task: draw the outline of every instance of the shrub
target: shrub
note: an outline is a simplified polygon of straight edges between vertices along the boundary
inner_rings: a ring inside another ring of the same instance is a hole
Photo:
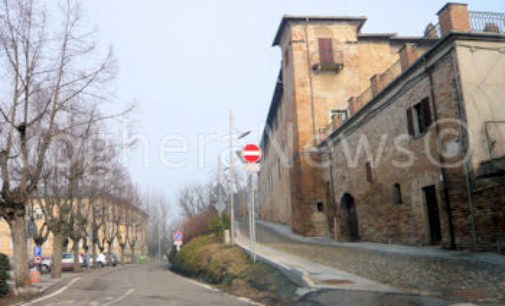
[[[10,266],[8,257],[4,254],[0,253],[0,297],[4,296],[8,292],[9,288],[7,281],[9,277]]]
[[[186,216],[183,225],[184,243],[189,242],[192,238],[200,236],[208,233],[208,225],[211,218],[215,215],[215,211],[209,210],[201,212],[195,215]]]
[[[210,232],[215,234],[218,238],[222,238],[223,237],[223,233],[225,229],[230,229],[230,216],[227,214],[222,214],[222,216],[216,215],[210,219],[208,226],[208,228]]]

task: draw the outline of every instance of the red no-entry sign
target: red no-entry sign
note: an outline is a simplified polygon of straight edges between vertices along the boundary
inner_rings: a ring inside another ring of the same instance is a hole
[[[258,145],[252,144],[247,144],[242,150],[242,156],[246,162],[254,163],[260,160],[261,156],[261,150]]]

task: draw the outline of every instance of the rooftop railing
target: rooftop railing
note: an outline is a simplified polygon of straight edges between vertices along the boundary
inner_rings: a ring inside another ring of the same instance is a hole
[[[486,32],[505,33],[505,13],[500,13],[481,11],[469,11],[470,27],[471,25],[472,32]]]
[[[433,39],[437,39],[441,37],[441,31],[439,23],[435,24],[430,23],[426,28],[424,34],[424,38]]]

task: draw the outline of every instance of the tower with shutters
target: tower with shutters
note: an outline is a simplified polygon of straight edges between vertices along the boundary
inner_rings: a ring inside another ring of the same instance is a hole
[[[320,129],[329,125],[332,117],[336,115],[346,117],[349,109],[349,97],[357,96],[370,86],[370,79],[373,75],[381,73],[399,60],[398,50],[407,43],[411,43],[422,49],[427,47],[432,43],[423,38],[399,37],[392,33],[378,34],[363,34],[361,30],[366,21],[366,17],[335,17],[283,16],[272,45],[281,48],[282,59],[281,67],[268,114],[266,124],[261,143],[263,151],[262,167],[259,176],[260,218],[267,220],[290,225],[294,232],[310,236],[327,235],[331,230],[333,217],[335,213],[334,195],[330,195],[329,184],[326,180],[324,165],[320,165],[320,157],[314,147],[320,140]]]

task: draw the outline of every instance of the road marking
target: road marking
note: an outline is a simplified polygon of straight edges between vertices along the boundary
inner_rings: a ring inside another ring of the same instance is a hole
[[[103,304],[103,306],[112,305],[112,304],[120,302],[120,301],[126,297],[134,292],[134,289],[129,289],[126,293],[114,300],[110,302]]]
[[[248,304],[258,306],[264,306],[264,304],[262,304],[258,302],[257,302],[245,297],[238,297],[238,300],[240,300]]]
[[[70,287],[71,285],[81,278],[82,277],[77,277],[73,279],[67,284],[67,285],[63,287],[49,295],[33,300],[27,303],[23,304],[23,306],[31,305],[50,298],[60,294]]]

